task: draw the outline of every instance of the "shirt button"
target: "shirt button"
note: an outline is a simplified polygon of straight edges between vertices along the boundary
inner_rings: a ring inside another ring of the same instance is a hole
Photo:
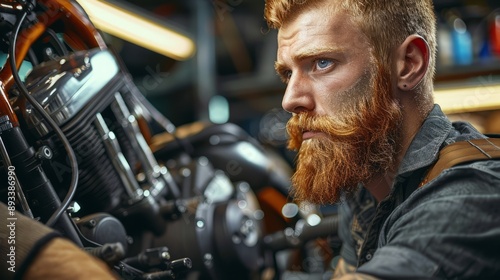
[[[367,253],[365,257],[366,260],[369,261],[372,259],[372,254],[371,253]]]

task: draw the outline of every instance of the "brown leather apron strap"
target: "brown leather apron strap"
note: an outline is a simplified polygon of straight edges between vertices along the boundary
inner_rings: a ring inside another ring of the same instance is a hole
[[[425,178],[419,186],[422,186],[436,177],[444,170],[460,164],[476,161],[495,159],[500,159],[500,138],[486,138],[484,139],[476,139],[465,141],[456,142],[445,147],[440,151],[437,162],[429,169]]]

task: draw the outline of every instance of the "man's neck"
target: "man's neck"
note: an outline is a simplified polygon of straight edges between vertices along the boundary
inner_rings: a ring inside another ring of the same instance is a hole
[[[381,201],[389,195],[396,174],[392,172],[388,172],[385,174],[378,175],[368,182],[364,184],[364,186],[372,195],[379,203]]]
[[[433,103],[431,99],[427,104],[420,104],[420,106],[425,106],[425,110],[421,109],[415,113],[416,108],[418,107],[414,100],[407,97],[399,102],[402,102],[403,113],[402,136],[400,144],[400,149],[396,156],[396,160],[392,167],[384,174],[379,174],[373,177],[369,182],[365,183],[365,187],[377,200],[379,202],[386,198],[390,193],[400,165],[408,149],[414,138],[420,130],[420,129],[428,114],[433,109]]]
[[[403,131],[403,135],[400,148],[395,158],[396,159],[392,166],[385,173],[376,175],[369,181],[364,184],[365,188],[375,197],[378,202],[382,201],[384,198],[388,196],[391,191],[393,184],[398,172],[399,168],[408,149],[413,139],[418,132],[421,126],[407,126]]]

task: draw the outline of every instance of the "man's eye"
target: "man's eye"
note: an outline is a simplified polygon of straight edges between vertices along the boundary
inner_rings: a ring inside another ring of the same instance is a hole
[[[280,76],[282,81],[287,84],[290,79],[292,75],[292,71],[288,70],[281,72]]]
[[[331,66],[333,62],[331,60],[325,59],[320,59],[318,60],[317,60],[316,64],[318,68],[319,69],[323,69],[328,67]]]

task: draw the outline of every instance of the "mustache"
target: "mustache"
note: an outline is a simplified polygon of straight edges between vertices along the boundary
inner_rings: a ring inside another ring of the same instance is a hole
[[[303,140],[303,133],[310,131],[323,133],[329,137],[331,141],[342,141],[348,139],[352,141],[358,137],[355,136],[359,134],[360,125],[357,125],[358,120],[352,119],[349,121],[343,121],[327,116],[315,115],[308,112],[304,112],[292,116],[289,120],[286,127],[289,137],[288,148],[292,150],[298,150],[300,147]]]
[[[291,117],[287,124],[287,130],[291,130],[302,133],[308,131],[312,131],[321,132],[325,133],[330,134],[331,131],[342,132],[341,135],[350,135],[355,132],[356,129],[351,125],[345,122],[340,121],[339,119],[335,119],[329,116],[322,116],[314,115],[308,112],[304,113],[297,114]]]

